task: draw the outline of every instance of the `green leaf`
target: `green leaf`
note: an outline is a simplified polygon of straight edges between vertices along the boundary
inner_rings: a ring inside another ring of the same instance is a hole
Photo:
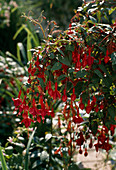
[[[57,80],[58,82],[65,79],[66,77],[66,75],[60,75]]]
[[[75,92],[76,96],[79,96],[83,90],[83,82],[78,82],[75,87]]]
[[[115,118],[116,110],[113,106],[112,106],[108,108],[108,116],[110,116],[113,120]]]
[[[94,70],[94,74],[95,72],[98,76],[99,77],[103,79],[103,77],[102,73],[98,70]]]
[[[43,90],[44,88],[44,82],[42,78],[38,78],[40,84],[42,88]]]
[[[50,55],[51,60],[52,59],[56,58],[55,57],[55,56],[52,52]]]
[[[57,49],[64,57],[64,53],[60,50],[62,49],[58,48]]]
[[[29,150],[33,137],[37,128],[36,126],[30,137],[28,142],[26,151],[25,160],[25,170],[28,170],[29,161],[28,163]]]
[[[60,62],[68,66],[70,66],[70,62],[68,58],[69,57],[64,56],[66,57],[63,57],[59,55],[58,58]]]
[[[13,37],[13,39],[14,41],[19,34],[20,34],[23,29],[24,29],[25,25],[23,24],[17,31]]]
[[[109,15],[111,15],[115,10],[116,12],[116,6],[115,8],[111,8],[109,11]]]
[[[94,23],[97,23],[97,20],[93,17],[90,15],[89,16],[90,20]]]
[[[101,19],[101,11],[97,11],[97,15],[98,21],[99,23]]]
[[[110,78],[108,77],[104,77],[103,80],[104,83],[109,89],[112,84],[112,82]]]
[[[7,170],[7,167],[4,156],[3,155],[1,145],[0,147],[0,159],[2,164],[2,168],[3,170]]]
[[[20,51],[20,43],[17,43],[17,57],[20,62],[21,62],[21,58]]]
[[[67,51],[74,51],[74,45],[67,45],[65,49]]]
[[[60,70],[62,66],[63,65],[59,62],[56,62],[51,69],[52,71],[55,70]]]
[[[31,51],[28,50],[31,50],[32,47],[31,42],[31,34],[28,34],[27,37],[27,54],[28,60],[29,62],[32,58],[32,54]]]
[[[104,73],[106,73],[107,76],[111,77],[105,66],[102,64],[100,64],[99,67]]]
[[[83,70],[79,70],[76,75],[76,78],[81,78],[85,76],[86,74],[87,76],[87,71]]]

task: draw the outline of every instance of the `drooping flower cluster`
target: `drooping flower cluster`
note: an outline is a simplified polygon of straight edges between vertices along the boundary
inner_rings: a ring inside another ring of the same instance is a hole
[[[33,57],[29,65],[29,78],[27,84],[27,91],[22,101],[20,93],[17,99],[13,99],[16,110],[18,109],[23,118],[22,123],[24,123],[26,127],[29,127],[31,123],[44,121],[46,115],[50,116],[53,118],[55,115],[56,104],[58,106],[61,102],[60,109],[62,114],[62,118],[65,123],[65,128],[72,136],[69,143],[67,145],[69,148],[69,154],[70,152],[71,145],[76,146],[74,145],[78,145],[80,154],[83,152],[82,145],[85,146],[85,150],[84,155],[87,156],[88,154],[86,145],[86,141],[90,138],[90,142],[89,147],[91,148],[93,145],[93,140],[91,136],[95,137],[96,135],[98,140],[96,144],[94,144],[97,152],[99,148],[105,149],[107,152],[111,149],[111,145],[109,143],[109,131],[110,129],[113,135],[115,126],[116,97],[116,93],[115,95],[116,88],[114,80],[112,77],[115,72],[111,58],[115,51],[115,47],[109,50],[108,43],[104,44],[100,47],[99,43],[103,42],[106,36],[104,32],[109,29],[109,35],[113,35],[112,30],[116,29],[116,25],[114,24],[110,27],[100,25],[99,23],[93,26],[92,28],[85,24],[85,22],[89,23],[87,19],[82,25],[76,24],[72,19],[68,30],[55,39],[51,38],[46,40],[44,45],[40,48],[35,50]],[[60,128],[62,124],[59,117],[58,120],[58,127]],[[96,31],[99,35],[100,41],[96,36]],[[110,41],[110,37],[107,36],[107,40]],[[77,20],[76,15],[73,19]],[[98,127],[102,127],[100,131]],[[54,153],[58,153],[60,149],[57,151]],[[81,14],[80,16],[80,23],[81,21]],[[74,133],[76,133],[76,139],[74,134]],[[103,31],[102,33],[101,28]]]

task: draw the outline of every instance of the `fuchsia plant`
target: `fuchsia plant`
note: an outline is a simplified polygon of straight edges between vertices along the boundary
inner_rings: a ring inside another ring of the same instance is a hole
[[[56,116],[55,104],[62,103],[59,108],[60,112],[62,113],[61,117],[62,121],[58,118],[59,125],[60,129],[63,121],[65,125],[66,132],[70,134],[70,140],[63,134],[61,135],[66,137],[69,142],[61,141],[61,145],[55,154],[59,153],[63,156],[61,149],[64,143],[68,148],[69,155],[72,155],[76,146],[79,146],[79,152],[81,155],[84,151],[84,156],[88,156],[87,147],[87,141],[90,140],[89,147],[90,148],[94,147],[98,153],[99,148],[104,149],[108,152],[112,147],[109,141],[109,135],[113,136],[116,124],[116,76],[115,78],[116,70],[116,61],[115,54],[116,56],[115,35],[116,25],[115,21],[111,19],[111,15],[114,9],[112,6],[107,9],[108,1],[101,3],[99,1],[89,3],[89,5],[83,4],[82,8],[78,9],[69,26],[69,29],[60,34],[56,39],[49,35],[41,45],[41,48],[36,48],[31,61],[30,62],[28,70],[29,74],[29,78],[27,84],[27,90],[23,100],[21,97],[21,90],[17,99],[13,99],[15,108],[22,116],[22,121],[28,129],[32,122],[33,127],[35,122],[39,123],[45,119],[46,115],[51,116],[52,119]],[[104,24],[101,20],[105,20],[102,5],[108,14],[108,24]]]

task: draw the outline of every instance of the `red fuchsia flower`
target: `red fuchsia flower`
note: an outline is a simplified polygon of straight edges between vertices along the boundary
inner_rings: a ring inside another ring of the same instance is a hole
[[[87,58],[87,62],[88,66],[91,66],[92,65],[94,61],[94,57],[91,56],[91,48],[90,46],[88,50],[89,56]]]
[[[56,81],[55,86],[55,91],[53,93],[53,98],[55,101],[58,97],[60,99],[61,98],[61,94],[60,93],[57,89],[58,84],[57,83]]]
[[[82,146],[85,140],[82,132],[80,132],[79,136],[80,136],[76,141],[77,145],[81,146],[81,144]]]
[[[24,112],[22,115],[22,116],[24,119],[28,118],[28,112]]]
[[[37,109],[37,113],[36,111],[37,115],[36,113],[37,116],[41,116],[44,123],[45,116],[48,115],[53,114],[53,109],[51,112],[48,108],[47,110],[43,101],[43,96],[40,96],[40,101],[41,109]]]
[[[82,97],[80,97],[79,106],[80,109],[83,110],[85,106],[82,101]]]
[[[73,94],[71,96],[71,101],[75,101],[76,97],[75,90],[75,88],[73,88]]]
[[[67,34],[73,34],[75,32],[71,31],[71,28],[72,26],[70,22],[69,27],[69,32],[68,30]]]
[[[29,73],[31,73],[32,68],[32,64],[30,63],[28,70]]]
[[[36,68],[32,68],[34,69],[31,69],[31,74],[33,77],[36,71]]]
[[[38,78],[42,78],[45,83],[44,71],[42,71],[38,73],[40,74],[37,75]]]
[[[109,137],[105,139],[107,140],[102,144],[101,148],[106,150],[107,153],[111,148],[112,150],[112,146],[113,145],[109,144]]]
[[[96,103],[97,100],[95,96],[93,96],[93,101]]]
[[[91,109],[91,105],[87,105],[86,108],[86,113],[89,114],[92,108]]]
[[[79,108],[82,110],[83,110],[85,106],[84,105],[82,102],[79,104]]]
[[[73,116],[73,122],[76,123],[82,123],[83,122],[83,118],[80,116],[76,117],[78,116]]]
[[[67,101],[66,89],[64,89],[63,96],[62,97],[62,101],[65,102]]]
[[[24,119],[20,122],[23,123],[24,123],[26,128],[28,128],[31,124],[31,122],[34,122],[32,119],[27,117],[27,118]]]
[[[99,61],[98,65],[102,64],[101,63],[101,59],[99,59]]]
[[[104,62],[107,64],[109,62],[110,58],[108,55],[109,53],[107,49],[106,54],[106,56],[104,58]]]
[[[111,148],[112,150],[112,145],[110,144],[108,143],[110,142],[104,142],[104,143],[101,148],[105,150],[106,150],[107,153]]]
[[[15,98],[17,99],[12,98],[12,99],[14,102],[14,104],[16,108],[20,106],[22,104],[22,100],[19,98]]]
[[[33,115],[33,117],[37,117],[36,116],[38,113],[38,109],[34,106],[29,109],[29,113]]]
[[[88,155],[87,148],[85,148],[84,156],[86,157]]]
[[[88,100],[88,105],[86,107],[86,113],[89,114],[92,109],[90,102],[90,100]]]
[[[77,54],[77,61],[75,65],[75,69],[76,69],[80,70],[81,66],[80,58],[80,54]]]
[[[49,85],[48,89],[48,93],[52,98],[53,94],[53,89],[51,87],[51,81],[49,81],[48,87]]]
[[[94,57],[90,56],[88,56],[87,61],[88,66],[91,66],[92,65],[94,61]]]
[[[94,109],[96,113],[97,111],[98,113],[99,109],[98,104]]]
[[[112,137],[113,136],[115,131],[116,125],[111,124],[110,127]]]
[[[100,106],[101,111],[104,107],[104,104],[102,102],[100,105]]]
[[[40,71],[41,69],[40,65],[39,67],[40,63],[39,60],[39,56],[37,56],[37,61],[35,63],[36,66]]]
[[[75,66],[76,69],[80,70],[81,66],[81,62],[79,61],[78,60]]]
[[[102,143],[101,145],[98,141],[98,143],[94,144],[96,151],[97,153],[100,147],[101,149]]]
[[[92,142],[92,138],[90,139],[89,148],[92,148],[93,144]]]
[[[83,152],[81,148],[81,144],[80,146],[79,153],[82,154]]]
[[[62,63],[62,68],[64,73],[67,73],[68,66]]]
[[[77,48],[75,47],[74,51],[72,53],[72,59],[74,63],[76,63],[78,54]]]
[[[85,66],[87,66],[87,56],[85,52],[83,59],[82,64],[83,69]]]

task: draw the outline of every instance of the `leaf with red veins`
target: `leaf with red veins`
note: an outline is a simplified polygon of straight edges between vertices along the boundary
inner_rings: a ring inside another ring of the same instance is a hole
[[[35,122],[33,120],[29,118],[26,118],[22,120],[21,123],[24,123],[26,128],[28,128],[31,124],[31,122]]]

